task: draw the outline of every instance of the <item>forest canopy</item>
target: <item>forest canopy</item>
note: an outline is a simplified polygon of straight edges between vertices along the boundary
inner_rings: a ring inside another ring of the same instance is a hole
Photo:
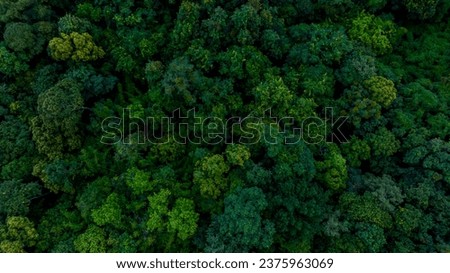
[[[76,0],[0,0],[0,252],[450,252],[450,9],[450,0],[272,0],[143,0]]]

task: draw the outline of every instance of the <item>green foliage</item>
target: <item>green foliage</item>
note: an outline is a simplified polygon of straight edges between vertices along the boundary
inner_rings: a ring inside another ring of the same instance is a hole
[[[120,202],[120,198],[118,194],[112,192],[106,199],[103,205],[96,209],[92,210],[92,218],[95,224],[99,226],[103,226],[107,224],[112,225],[116,227],[120,227],[122,223],[122,211],[121,213],[122,202]]]
[[[197,223],[199,219],[199,214],[195,212],[194,206],[194,201],[184,198],[177,199],[173,208],[168,214],[168,232],[176,232],[178,237],[182,240],[185,240],[194,235],[197,229]]]
[[[375,133],[368,136],[368,140],[370,144],[373,155],[378,156],[391,156],[399,149],[400,145],[399,141],[396,139],[394,134],[384,127]]]
[[[164,88],[165,94],[170,97],[175,97],[174,99],[185,103],[188,105],[193,105],[196,100],[192,90],[192,86],[199,77],[198,72],[194,70],[194,68],[187,58],[180,58],[176,59],[170,63],[166,72],[163,79],[162,84]]]
[[[38,112],[44,123],[51,126],[60,126],[68,128],[76,125],[77,122],[80,117],[79,113],[83,105],[83,99],[80,93],[81,87],[76,81],[65,79],[56,84],[55,86],[40,94],[38,98]]]
[[[50,41],[49,46],[50,56],[57,61],[61,61],[72,60],[76,62],[81,62],[94,61],[100,59],[104,57],[105,53],[102,48],[97,46],[93,41],[91,34],[85,33],[72,32],[69,34],[61,33],[61,37],[54,38]]]
[[[346,188],[346,181],[348,177],[345,158],[341,154],[339,148],[335,145],[328,145],[328,151],[325,155],[323,161],[316,161],[317,175],[317,179],[324,182],[329,188],[333,190],[338,190]]]
[[[422,215],[421,211],[411,206],[406,207],[408,208],[400,207],[396,213],[396,218],[395,220],[397,227],[401,230],[406,233],[410,233],[420,225],[420,221],[422,217]]]
[[[227,160],[231,165],[244,166],[244,163],[249,159],[251,155],[249,150],[246,146],[238,144],[236,145],[232,144],[232,145],[227,146],[226,151]]]
[[[182,1],[178,12],[177,17],[176,23],[171,34],[171,41],[173,45],[176,49],[184,49],[188,47],[187,45],[194,33],[198,23],[199,13],[200,8],[199,5],[190,1]]]
[[[296,65],[301,63],[314,64],[323,63],[327,65],[338,63],[343,58],[345,54],[351,52],[353,47],[348,38],[343,27],[339,25],[320,24],[313,24],[309,25],[305,24],[300,24],[291,27],[290,32],[293,39],[297,44],[292,48],[289,54],[289,61]]]
[[[382,209],[378,204],[375,198],[367,194],[362,196],[358,196],[352,193],[346,193],[341,196],[340,204],[343,210],[349,212],[349,218],[354,221],[365,222],[375,224],[383,228],[388,228],[392,226],[392,218],[389,213]]]
[[[446,54],[447,50],[450,45],[449,38],[448,26],[445,28],[437,28],[431,25],[425,25],[420,31],[420,35],[415,39],[413,43],[407,44],[404,40],[403,43],[405,51],[403,55],[411,64],[410,71],[414,76],[414,78],[422,79],[423,78],[439,81],[443,77],[448,77],[449,65],[450,57]],[[431,63],[430,60],[434,60]]]
[[[227,188],[227,181],[225,175],[229,170],[229,167],[226,163],[222,155],[213,155],[205,157],[196,163],[194,174],[194,183],[198,185],[200,189],[200,193],[205,197],[218,198]]]
[[[153,186],[150,182],[150,174],[146,172],[140,170],[136,168],[132,168],[127,171],[127,176],[126,181],[127,185],[131,188],[133,193],[137,195],[140,195],[151,190]]]
[[[255,187],[251,188],[239,189],[225,198],[225,208],[223,213],[215,218],[208,231],[208,235],[207,239],[208,245],[206,249],[207,252],[248,252],[252,250],[261,250],[269,248],[272,242],[275,231],[273,223],[267,220],[262,218],[262,213],[266,208],[268,204],[263,192],[258,188]]]
[[[79,148],[80,142],[79,136],[77,130],[78,123],[81,117],[82,108],[84,103],[80,93],[81,87],[78,83],[70,79],[63,79],[54,86],[42,93],[38,97],[38,110],[39,116],[35,117],[31,120],[31,127],[34,140],[39,151],[47,156],[51,159],[60,158],[64,152],[65,146],[70,150]]]
[[[25,217],[15,216],[11,216],[6,219],[6,225],[0,225],[0,251],[4,253],[15,253],[26,252],[26,248],[33,247],[36,243],[37,238],[38,240],[38,235],[35,229],[32,221]]]
[[[302,83],[301,86],[304,92],[307,97],[319,99],[323,97],[332,97],[334,92],[334,85],[335,83],[333,75],[333,70],[321,64],[315,66],[309,67],[305,67],[301,72]]]
[[[384,107],[387,107],[395,100],[397,92],[392,81],[380,76],[374,76],[364,82],[365,87],[369,90],[370,94],[372,100],[378,103]]]
[[[364,45],[369,47],[376,53],[381,55],[389,53],[393,50],[393,46],[399,37],[403,34],[405,30],[397,27],[391,20],[384,20],[373,15],[362,12],[359,16],[352,21],[352,25],[349,31],[349,37],[354,40],[360,42]]]
[[[148,214],[149,212],[149,217],[146,225],[147,229],[151,232],[157,231],[161,231],[165,229],[165,224],[164,220],[167,215],[169,211],[168,207],[169,199],[171,193],[168,189],[164,189],[159,192],[153,195],[148,197],[149,205]]]
[[[36,46],[35,36],[34,35],[32,26],[24,23],[10,23],[6,25],[3,37],[6,44],[11,50],[18,52],[25,51],[25,50],[35,48]]]
[[[424,0],[271,0],[227,1],[223,0],[115,1],[0,0],[0,252],[114,252],[118,253],[201,252],[383,252],[449,252],[450,128],[450,25],[447,21],[450,9],[450,1]]]
[[[41,218],[37,229],[40,239],[36,246],[37,251],[42,252],[63,252],[68,253],[75,252],[73,242],[76,236],[82,232],[84,228],[84,225],[78,212],[72,208],[70,202],[66,201],[66,196],[62,195],[61,200],[56,206],[45,211]]]
[[[28,69],[28,65],[24,62],[24,60],[16,56],[16,55],[12,53],[5,47],[0,43],[0,72],[8,76],[12,76],[23,72],[27,70]]]
[[[29,210],[29,206],[32,199],[40,194],[40,188],[39,184],[35,183],[29,183],[25,184],[20,181],[16,180],[12,180],[8,181],[0,182],[0,215],[17,216],[21,216],[27,214]]]
[[[394,181],[392,177],[387,175],[383,175],[378,177],[371,174],[367,174],[359,178],[352,177],[352,183],[360,183],[359,187],[365,190],[379,202],[380,207],[391,213],[395,211],[398,206],[403,203],[405,197],[401,189],[398,184]]]
[[[349,142],[342,145],[342,148],[343,154],[348,163],[350,167],[356,167],[354,168],[360,167],[361,164],[363,160],[368,160],[370,157],[370,151],[371,151],[370,147],[367,143],[366,141],[358,139],[359,138],[353,137],[352,137]]]
[[[339,81],[346,85],[350,86],[354,84],[360,83],[376,75],[375,57],[374,57],[359,51],[354,51],[356,52],[351,53],[348,57],[344,59],[342,66],[337,75]]]
[[[244,45],[247,44],[253,44],[253,43],[259,32],[259,29],[262,23],[262,19],[258,13],[258,5],[257,7],[247,4],[248,5],[243,5],[239,8],[234,11],[230,18],[234,28],[237,33],[236,38],[238,42]]]
[[[40,5],[40,1],[30,0],[5,0],[0,3],[0,22],[4,23],[16,21],[22,21],[30,19],[33,17],[33,19],[43,19],[48,16],[52,12],[47,7]]]
[[[87,18],[93,22],[97,22],[101,19],[102,15],[102,10],[100,7],[92,5],[93,4],[86,2],[88,3],[81,3],[77,5],[77,8],[76,15],[83,18]]]
[[[274,115],[281,116],[287,113],[288,109],[289,109],[294,97],[292,91],[287,88],[283,81],[282,77],[275,77],[271,75],[267,75],[266,80],[256,87],[253,91],[256,101],[257,105],[257,109],[260,114],[264,113],[268,109],[272,109]]]
[[[71,33],[76,32],[81,33],[85,33],[89,31],[91,27],[89,21],[77,17],[70,14],[67,14],[59,19],[58,24],[58,29],[59,33]]]
[[[100,228],[96,226],[89,226],[87,230],[76,238],[74,242],[74,245],[76,252],[83,253],[103,253],[107,252],[106,236],[105,231]]]
[[[385,237],[384,230],[380,227],[376,225],[370,224],[361,224],[356,226],[358,230],[356,234],[359,239],[363,243],[364,247],[361,251],[374,253],[376,252],[380,252],[387,243],[387,241]]]
[[[435,14],[436,10],[439,0],[403,0],[404,4],[409,12],[418,15],[420,19],[427,19],[431,18]]]
[[[91,213],[93,209],[100,207],[102,201],[106,199],[111,192],[111,187],[112,181],[106,177],[101,177],[88,184],[78,196],[77,199],[76,206],[79,211],[81,215],[85,219],[91,219]]]
[[[0,123],[0,166],[5,165],[22,156],[29,155],[34,152],[34,146],[30,140],[31,138],[29,130],[26,124],[19,119],[15,118],[10,118],[12,119],[5,120]]]
[[[41,161],[36,164],[33,169],[33,175],[34,175],[40,178],[46,188],[53,192],[58,192],[60,191],[68,193],[73,193],[75,189],[73,183],[74,178],[77,166],[75,162],[66,161],[66,160],[57,159],[53,161],[48,163]]]

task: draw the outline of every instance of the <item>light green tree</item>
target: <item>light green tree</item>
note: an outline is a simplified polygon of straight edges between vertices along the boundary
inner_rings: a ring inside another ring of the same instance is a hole
[[[173,232],[177,233],[178,239],[185,240],[194,235],[197,229],[197,223],[199,219],[199,214],[195,212],[195,206],[193,201],[189,199],[183,198],[177,199],[173,208],[168,214],[168,226],[167,228],[169,232]]]
[[[54,59],[60,61],[72,60],[77,62],[81,62],[94,61],[102,58],[106,55],[102,48],[96,45],[95,44],[91,35],[86,33],[73,32],[69,34],[61,33],[61,37],[57,37],[52,39],[49,43],[49,48],[50,56]]]
[[[194,174],[194,183],[198,185],[200,189],[200,193],[205,197],[218,198],[221,194],[227,187],[227,180],[225,174],[229,171],[229,167],[226,163],[222,155],[217,155],[207,156],[196,163]]]

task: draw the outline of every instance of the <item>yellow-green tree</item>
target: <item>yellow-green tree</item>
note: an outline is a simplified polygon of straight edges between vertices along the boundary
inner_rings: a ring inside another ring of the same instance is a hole
[[[194,183],[199,185],[202,196],[207,197],[218,198],[222,192],[226,189],[227,181],[224,175],[229,171],[229,167],[226,163],[222,155],[211,155],[213,156],[208,156],[197,162],[196,167],[194,173]]]

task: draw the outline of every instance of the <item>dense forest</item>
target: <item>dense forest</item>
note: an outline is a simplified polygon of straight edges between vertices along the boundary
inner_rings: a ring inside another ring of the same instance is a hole
[[[450,252],[450,44],[450,0],[108,0],[0,0],[0,252]],[[226,133],[220,136],[219,121],[235,121],[222,126]],[[329,122],[331,110],[335,122]]]

